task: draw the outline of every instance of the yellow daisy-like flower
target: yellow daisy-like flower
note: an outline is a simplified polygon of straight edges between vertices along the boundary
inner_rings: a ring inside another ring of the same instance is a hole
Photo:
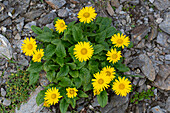
[[[95,95],[99,95],[100,93],[100,91],[95,89],[93,89],[94,96]]]
[[[93,83],[92,81],[92,86],[93,84],[95,94],[99,94],[101,91],[105,90],[106,87],[106,89],[110,86],[108,85],[110,81],[110,78],[108,76],[107,77],[105,73],[102,73],[102,74],[98,72],[99,73],[94,74],[95,79],[92,79]]]
[[[118,77],[118,81],[117,78],[113,84],[112,88],[115,92],[116,94],[122,96],[126,96],[131,90],[132,85],[129,84],[131,83],[127,78],[123,77],[124,78]]]
[[[43,49],[40,49],[34,52],[32,60],[35,62],[41,62],[41,58],[44,56],[44,52]]]
[[[46,107],[50,107],[50,104],[46,103],[48,102],[46,101],[45,100],[43,106]]]
[[[110,79],[111,82],[115,77],[114,74],[115,76],[115,69],[113,67],[107,66],[108,67],[104,67],[101,72],[101,74],[104,73],[106,73],[106,77],[107,75]]]
[[[58,19],[56,22],[55,27],[56,31],[60,32],[58,33],[65,32],[63,31],[67,28],[67,24],[66,26],[65,23],[63,19]]]
[[[74,54],[76,58],[77,59],[81,62],[86,61],[92,57],[94,51],[92,47],[92,44],[91,46],[89,42],[78,42],[78,44],[76,44],[74,50]]]
[[[47,90],[45,93],[45,99],[44,97],[45,101],[47,101],[48,104],[53,105],[54,105],[59,102],[59,98],[63,97],[59,95],[61,94],[60,93],[59,90],[54,87],[52,87],[52,88]]]
[[[77,91],[79,91],[75,88],[70,88],[70,87],[66,89],[67,93],[66,96],[67,94],[68,98],[73,98],[77,96]]]
[[[24,39],[23,43],[21,47],[21,49],[23,52],[24,53],[26,54],[24,55],[31,56],[32,56],[34,52],[35,51],[37,46],[36,43],[35,38],[34,40],[31,36],[29,40],[29,38]]]
[[[107,57],[108,55],[107,60],[110,60],[108,61],[113,63],[113,64],[117,62],[118,62],[118,59],[119,61],[122,56],[121,55],[121,51],[117,51],[116,49],[111,49],[111,51],[108,51],[106,55]]]
[[[95,19],[97,14],[96,12],[95,14],[95,9],[92,7],[86,7],[82,9],[81,9],[78,14],[78,17],[80,22],[89,23],[94,20],[92,19]]]
[[[112,43],[112,44],[116,44],[113,46],[118,47],[122,47],[124,50],[124,46],[128,47],[128,46],[130,43],[129,37],[125,37],[127,36],[122,34],[120,36],[120,33],[116,34],[118,35],[114,34],[111,39]]]

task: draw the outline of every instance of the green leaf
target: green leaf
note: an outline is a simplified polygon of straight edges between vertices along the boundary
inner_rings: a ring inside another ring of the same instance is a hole
[[[33,85],[33,84],[37,83],[37,82],[39,78],[39,72],[37,73],[30,73],[29,78],[29,85]]]
[[[57,45],[61,43],[61,39],[56,39],[51,42],[51,43],[55,45]]]
[[[134,46],[132,42],[131,41],[127,48],[132,48]]]
[[[56,61],[62,68],[64,64],[64,58],[62,57],[58,57],[57,56]]]
[[[68,26],[68,27],[72,27],[75,23],[77,21],[73,21],[69,23]]]
[[[97,54],[104,50],[105,47],[103,45],[99,44],[98,44],[93,47],[94,49],[94,54]]]
[[[46,48],[44,54],[45,52],[44,57],[44,59],[50,59],[48,58],[52,57],[52,54],[53,56],[56,51],[56,46],[52,44],[48,44]]]
[[[62,80],[59,82],[59,85],[62,87],[67,87],[71,86],[71,81],[68,77],[64,77],[60,79]]]
[[[106,91],[102,91],[98,96],[97,94],[97,99],[99,104],[100,104],[101,107],[105,107],[108,101],[108,96]]]
[[[79,97],[88,98],[89,96],[85,93],[83,91],[79,90],[78,93]]]
[[[56,55],[59,57],[65,57],[66,55],[66,51],[64,45],[61,43],[60,42],[57,46],[56,51]]]
[[[71,71],[70,69],[69,74],[74,78],[80,77],[79,76],[79,71]]]
[[[56,73],[53,69],[53,71],[48,71],[46,77],[51,83],[55,78],[56,76]]]
[[[48,60],[43,64],[43,68],[46,72],[50,70],[54,70],[57,71],[59,67],[59,65],[54,64],[54,62],[50,60]]]
[[[116,68],[121,72],[127,72],[131,70],[126,66],[125,65],[125,64],[118,63],[120,64],[116,65]]]
[[[80,28],[76,26],[75,25],[72,29],[72,34],[75,41],[78,42],[82,40],[83,38],[82,32],[81,28]]]
[[[107,17],[97,17],[96,19],[96,23],[101,24],[106,26],[110,26],[112,22],[112,19]]]
[[[116,29],[114,27],[110,27],[105,30],[106,32],[106,38],[108,38],[112,36],[116,33],[117,33]]]
[[[54,19],[54,25],[55,25],[57,20],[61,18],[57,17]]]
[[[85,60],[84,62],[78,62],[80,61],[76,62],[77,66],[76,69],[81,69],[85,64],[86,66],[86,64]]]
[[[93,74],[100,71],[98,67],[99,63],[100,62],[96,62],[95,60],[90,60],[88,64],[89,69],[91,74]]]
[[[34,31],[34,33],[39,35],[40,34],[44,31],[40,30],[42,29],[34,25],[31,26],[32,31]]]
[[[31,63],[27,70],[28,71],[32,73],[37,73],[41,71],[42,69],[42,63],[38,62],[35,62]]]
[[[84,91],[85,89],[86,91],[86,88],[88,84],[91,80],[91,76],[89,70],[86,68],[82,68],[80,71],[80,75],[79,75],[82,81]]]
[[[61,112],[62,113],[66,113],[69,105],[69,102],[68,104],[64,98],[60,101],[59,107]]]
[[[64,65],[64,66],[60,68],[60,70],[57,74],[57,78],[60,78],[65,76],[68,75],[69,70],[69,66],[68,65]]]
[[[67,63],[68,66],[73,70],[77,69],[76,68],[76,64],[74,63]]]
[[[106,32],[105,31],[98,34],[97,35],[95,38],[95,41],[98,43],[103,43],[106,37]]]
[[[40,41],[45,42],[51,42],[52,38],[52,33],[48,32],[44,32],[40,34],[36,37],[35,38]]]
[[[86,85],[83,85],[83,90],[86,91],[92,90],[93,87],[91,83],[90,83]],[[91,81],[90,80],[90,82],[91,82]]]
[[[45,26],[43,29],[43,32],[48,32],[53,33],[53,31],[49,29],[49,28]]]
[[[45,92],[45,90],[41,90],[36,97],[36,102],[38,106],[42,103],[44,102]]]
[[[75,99],[71,99],[71,104],[73,108],[73,110],[76,106],[76,99],[74,98]]]
[[[82,80],[78,77],[79,78],[74,78],[73,81],[77,89],[81,87],[82,83]]]

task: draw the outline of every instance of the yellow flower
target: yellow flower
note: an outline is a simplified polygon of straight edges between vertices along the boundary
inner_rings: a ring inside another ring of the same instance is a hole
[[[117,78],[113,84],[112,88],[115,92],[116,94],[122,96],[126,96],[131,90],[132,85],[129,84],[131,83],[127,78],[123,77],[124,78],[118,77],[118,81]]]
[[[75,88],[70,88],[70,87],[66,89],[67,93],[66,96],[67,94],[68,98],[73,98],[77,96],[77,91],[79,91]]]
[[[108,51],[106,55],[107,57],[108,55],[107,60],[109,60],[109,62],[113,62],[113,64],[117,62],[118,62],[118,59],[119,61],[122,56],[121,55],[121,51],[117,51],[116,49],[111,49],[111,51]]]
[[[20,50],[24,51],[22,52],[26,54],[24,55],[31,56],[32,56],[34,51],[35,51],[37,46],[36,43],[35,38],[34,40],[31,36],[29,40],[29,38],[24,39],[23,43],[21,47],[22,49]]]
[[[52,89],[48,89],[45,93],[45,98],[44,98],[46,102],[47,100],[47,103],[51,105],[55,105],[57,102],[58,104],[59,98],[63,97],[59,95],[61,94],[60,93],[59,90],[54,87],[50,88]]]
[[[100,93],[100,91],[95,89],[93,89],[94,96],[95,95],[99,95]]]
[[[95,14],[95,9],[92,7],[86,7],[82,9],[81,9],[78,14],[78,17],[80,22],[89,23],[94,20],[92,19],[95,19],[97,14],[96,12]]]
[[[78,44],[76,44],[74,50],[74,54],[76,58],[77,59],[81,62],[86,61],[92,57],[94,51],[92,47],[92,44],[91,46],[89,42],[78,42]]]
[[[45,100],[43,106],[46,107],[50,107],[50,104],[46,103],[48,102],[46,101]]]
[[[122,47],[123,49],[125,45],[126,47],[130,44],[129,37],[125,37],[127,36],[122,34],[120,36],[120,33],[116,34],[118,35],[114,34],[111,39],[112,43],[112,44],[116,44],[113,46],[118,47]]]
[[[110,79],[111,82],[115,77],[114,74],[115,76],[115,69],[113,67],[107,66],[108,67],[104,67],[101,72],[101,74],[104,73],[106,73],[106,77],[107,75]]]
[[[99,73],[94,74],[95,79],[92,79],[92,84],[94,88],[94,94],[98,94],[102,91],[106,89],[105,88],[107,89],[109,87],[108,83],[109,85],[110,79],[108,76],[107,77],[105,73],[102,73],[102,74],[98,72]]]
[[[41,62],[41,59],[44,55],[43,49],[40,49],[34,52],[32,60],[35,62]]]
[[[63,31],[67,28],[67,24],[66,26],[65,23],[63,19],[58,19],[56,22],[55,27],[56,31],[60,32],[58,33],[65,32]]]

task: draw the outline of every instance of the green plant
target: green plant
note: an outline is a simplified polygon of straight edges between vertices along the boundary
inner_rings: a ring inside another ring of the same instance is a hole
[[[148,39],[148,34],[143,38]]]
[[[145,100],[145,99],[150,100],[152,96],[153,97],[154,96],[154,92],[152,91],[156,88],[154,87],[151,88],[146,91],[142,91],[141,93],[137,92],[135,92],[135,96],[134,94],[130,101],[132,103],[138,104],[139,102]]]

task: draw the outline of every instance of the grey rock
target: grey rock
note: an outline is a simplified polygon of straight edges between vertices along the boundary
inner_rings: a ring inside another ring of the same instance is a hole
[[[39,107],[36,103],[36,99],[37,95],[42,89],[39,85],[35,90],[36,91],[32,93],[27,102],[27,103],[22,104],[24,103],[22,103],[19,110],[16,108],[15,111],[17,113],[40,113],[40,112],[42,109],[43,104],[40,104]]]
[[[7,29],[6,27],[2,26],[1,25],[0,31],[1,29],[2,33],[5,33]]]
[[[30,30],[31,30],[31,26],[34,25],[36,26],[36,22],[34,21],[28,23],[23,27]]]
[[[0,105],[2,102],[3,99],[4,101],[4,97],[0,97]]]
[[[66,4],[66,1],[64,0],[45,0],[47,4],[49,4],[52,8],[57,9],[61,8],[62,6]]]
[[[2,12],[3,11],[5,7],[4,4],[0,3],[0,12]]]
[[[167,9],[170,5],[170,1],[168,0],[155,0],[153,4],[157,9],[161,11]]]
[[[4,107],[5,106],[9,106],[11,104],[11,100],[10,99],[6,99],[6,97],[3,102]]]
[[[28,60],[24,59],[20,60],[19,60],[18,64],[25,66],[28,66],[29,64]]]
[[[144,48],[145,46],[145,39],[143,39],[134,47],[137,48]]]
[[[159,25],[163,20],[163,18],[157,18],[156,21]]]
[[[159,32],[157,38],[157,40],[156,40],[158,44],[159,44],[164,47],[169,47],[169,44],[167,42],[168,37],[169,39],[169,35],[165,34],[167,33]]]
[[[122,10],[123,5],[121,5],[116,9],[115,13],[116,12],[118,15]]]
[[[21,38],[20,34],[18,33],[17,33],[14,38],[15,39],[20,40]]]
[[[131,0],[130,3],[134,5],[135,5],[139,4],[139,0]]]
[[[7,39],[2,35],[0,33],[0,57],[4,58],[4,56],[2,55],[4,55],[10,59],[12,58],[12,50],[11,45]]]
[[[165,107],[168,112],[170,112],[170,96],[169,96],[166,101],[166,107]]]
[[[35,20],[35,19],[41,15],[44,11],[41,9],[36,9],[38,10],[34,10],[25,14],[25,21],[27,22]]]
[[[7,13],[1,13],[0,16],[0,22],[3,21],[8,17],[9,17]]]
[[[139,57],[140,60],[145,62],[145,63],[141,68],[141,69],[144,74],[149,80],[154,81],[155,80],[155,76],[156,76],[154,67],[152,62],[149,57],[145,54],[140,54]]]
[[[97,98],[96,96],[93,100],[95,101],[93,103],[92,101],[92,106],[95,107],[100,106],[100,105],[97,100]]]
[[[71,0],[69,1],[75,4],[80,3],[81,0]]]
[[[24,25],[24,21],[23,21],[18,24],[17,25],[17,29],[20,33],[22,30]]]
[[[170,54],[166,55],[165,56],[165,60],[170,60]]]
[[[163,113],[162,108],[161,110],[160,106],[156,106],[154,107],[150,110],[154,113]]]
[[[170,12],[167,12],[165,15],[165,20],[160,24],[159,25],[160,28],[165,32],[169,34],[170,34]],[[170,1],[169,4],[170,6]]]
[[[138,84],[140,86],[141,86],[145,83],[146,79],[144,77],[142,80],[141,78]]]
[[[69,13],[67,9],[59,9],[58,12],[58,16],[61,17],[68,17],[69,15]]]
[[[148,37],[149,41],[151,41],[157,37],[158,32],[157,31],[157,27],[156,26],[152,27],[152,28],[151,32]]]
[[[111,0],[111,5],[117,8],[121,5],[120,4],[118,0]]]
[[[8,26],[12,25],[12,22],[10,18],[5,19],[2,23],[1,21],[0,26]]]
[[[5,88],[1,88],[1,94],[4,98],[6,94],[6,91],[3,89]]]
[[[46,86],[50,83],[46,76],[46,72],[42,71],[41,73],[40,71],[40,76],[39,81],[41,86],[44,86],[42,87]]]
[[[110,16],[113,16],[114,15],[114,11],[112,7],[109,2],[107,2],[107,6],[106,9]]]
[[[140,68],[145,65],[145,61],[141,60],[138,58],[137,58],[133,60],[129,65],[130,68],[134,69],[138,67]]]
[[[38,20],[39,23],[42,24],[47,24],[51,23],[54,19],[55,18],[57,17],[56,13],[52,12],[48,14],[43,16],[43,17]]]
[[[148,0],[152,3],[154,3],[154,0]]]

